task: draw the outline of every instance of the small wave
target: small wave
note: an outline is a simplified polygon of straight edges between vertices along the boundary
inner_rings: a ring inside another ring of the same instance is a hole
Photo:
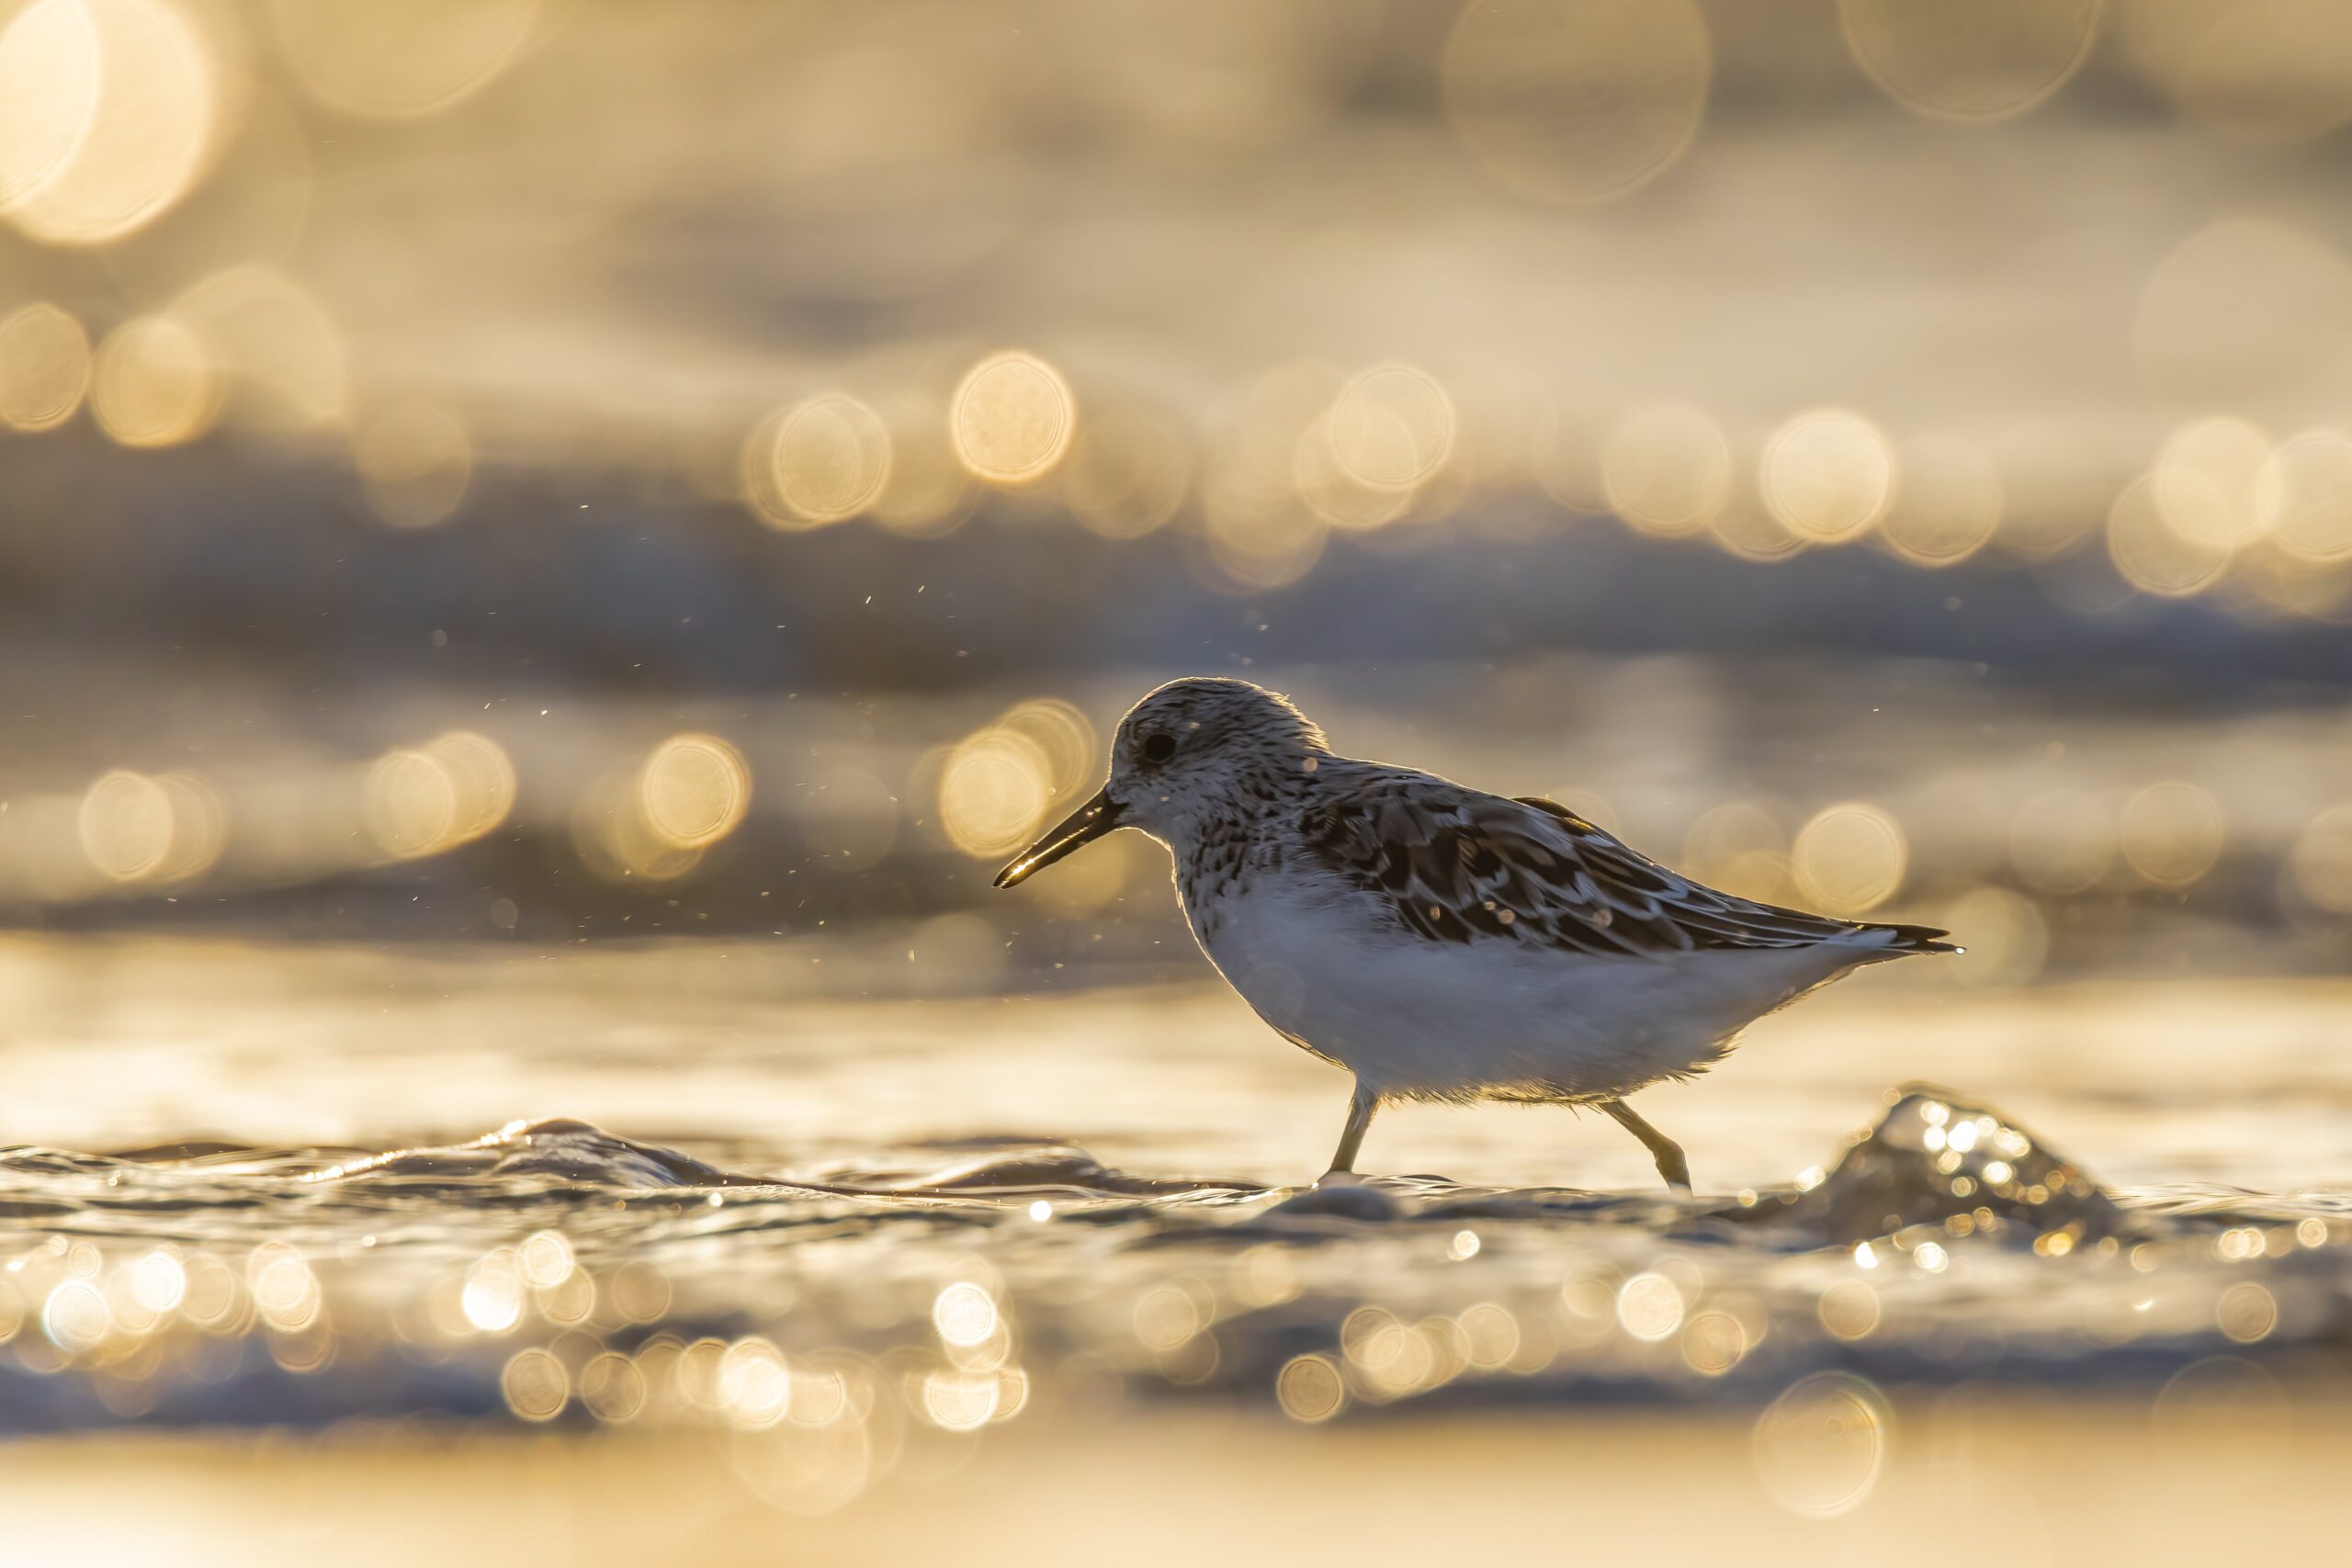
[[[541,1181],[628,1190],[684,1187],[707,1188],[763,1184],[762,1179],[733,1174],[673,1150],[617,1136],[582,1120],[551,1118],[514,1122],[491,1134],[461,1144],[394,1149],[341,1162],[309,1174],[304,1179],[321,1183],[387,1181],[472,1184],[508,1181]]]
[[[2341,1356],[2334,1325],[2352,1313],[2352,1204],[2340,1195],[2110,1191],[2015,1119],[1961,1093],[1916,1084],[1888,1093],[1873,1122],[1791,1186],[1727,1199],[1476,1186],[1413,1175],[1310,1189],[1118,1170],[1066,1139],[1007,1136],[897,1148],[808,1167],[754,1170],[568,1119],[518,1122],[472,1140],[373,1150],[268,1149],[206,1140],[103,1154],[27,1147],[0,1151],[0,1221],[16,1234],[0,1288],[0,1429],[69,1428],[130,1419],[270,1424],[398,1411],[574,1420],[773,1421],[775,1412],[736,1412],[713,1371],[727,1355],[876,1390],[914,1389],[906,1418],[959,1427],[1048,1391],[1064,1365],[1153,1391],[1274,1399],[1299,1366],[1324,1415],[1348,1404],[1756,1401],[1825,1368],[1892,1384],[1964,1377],[2154,1385],[2203,1357]],[[786,1387],[747,1371],[741,1388]]]

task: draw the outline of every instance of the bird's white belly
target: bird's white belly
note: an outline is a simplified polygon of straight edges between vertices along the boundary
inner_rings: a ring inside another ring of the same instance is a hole
[[[1748,1022],[1846,969],[1862,955],[1821,950],[1722,950],[1658,958],[1583,956],[1499,939],[1446,943],[1381,929],[1346,896],[1336,906],[1322,887],[1261,886],[1223,904],[1207,928],[1193,915],[1204,952],[1252,1008],[1277,1031],[1354,1072],[1367,1088],[1386,1097],[1578,1099],[1611,1096],[1708,1066]]]

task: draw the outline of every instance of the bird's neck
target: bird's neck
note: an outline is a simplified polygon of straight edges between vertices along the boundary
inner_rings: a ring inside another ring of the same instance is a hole
[[[1313,774],[1270,772],[1238,775],[1226,788],[1171,824],[1165,837],[1175,860],[1181,890],[1189,906],[1228,890],[1245,876],[1279,873],[1283,850],[1316,785]]]

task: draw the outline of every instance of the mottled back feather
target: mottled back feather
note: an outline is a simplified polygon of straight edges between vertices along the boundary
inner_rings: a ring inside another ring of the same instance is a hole
[[[1705,949],[1798,948],[1882,931],[1893,933],[1874,953],[1951,951],[1929,928],[1859,924],[1750,900],[1708,887],[1654,863],[1564,807],[1542,798],[1491,796],[1405,770],[1370,770],[1336,793],[1319,793],[1299,821],[1310,852],[1327,870],[1385,899],[1402,926],[1425,937],[1453,942],[1502,941],[1583,954],[1656,956]]]

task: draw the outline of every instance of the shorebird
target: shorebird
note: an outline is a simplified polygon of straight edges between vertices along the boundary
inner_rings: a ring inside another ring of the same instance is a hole
[[[1119,828],[1137,828],[1170,849],[1182,910],[1204,953],[1260,1017],[1288,1041],[1352,1073],[1355,1086],[1327,1181],[1349,1178],[1373,1116],[1384,1102],[1503,1100],[1597,1107],[1642,1140],[1671,1189],[1690,1190],[1684,1152],[1624,1102],[1638,1089],[1701,1073],[1723,1057],[1747,1025],[1862,965],[1913,953],[1960,952],[1939,929],[1838,919],[1742,898],[1675,874],[1549,799],[1491,795],[1428,773],[1336,755],[1321,730],[1283,696],[1235,678],[1185,678],[1157,688],[1127,712],[1113,739],[1107,784],[994,879],[1007,888]]]

